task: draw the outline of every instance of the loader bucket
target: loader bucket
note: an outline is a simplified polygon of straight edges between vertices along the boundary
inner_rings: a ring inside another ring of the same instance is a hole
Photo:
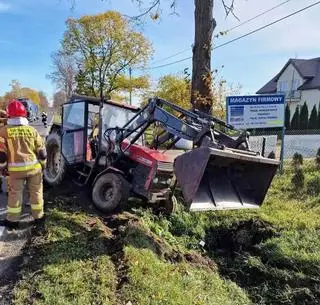
[[[202,211],[232,209],[257,208],[262,204],[272,180],[278,168],[279,162],[275,160],[265,158],[250,152],[228,149],[222,150],[205,147],[201,147],[176,157],[174,164],[174,169],[178,184],[181,187],[187,209],[191,211]]]

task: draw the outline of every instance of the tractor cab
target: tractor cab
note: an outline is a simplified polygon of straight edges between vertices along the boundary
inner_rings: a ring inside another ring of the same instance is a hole
[[[109,148],[104,138],[105,131],[110,128],[121,127],[127,123],[139,110],[138,108],[108,100],[104,101],[100,112],[100,99],[86,96],[74,95],[70,100],[62,106],[62,115],[61,126],[55,126],[56,132],[52,129],[47,140],[48,160],[48,165],[45,174],[45,179],[49,184],[53,185],[61,183],[66,170],[70,171],[76,182],[83,184],[87,184],[87,179],[98,158],[104,152],[106,153]]]
[[[111,101],[105,101],[100,115],[100,99],[90,97],[78,96],[73,96],[70,102],[63,104],[62,118],[61,151],[62,155],[69,166],[72,165],[76,166],[85,164],[89,165],[94,162],[96,158],[103,148],[107,149],[106,144],[103,139],[103,135],[106,129],[117,127],[121,127],[131,119],[138,110],[137,108]],[[100,136],[103,140],[100,141]]]

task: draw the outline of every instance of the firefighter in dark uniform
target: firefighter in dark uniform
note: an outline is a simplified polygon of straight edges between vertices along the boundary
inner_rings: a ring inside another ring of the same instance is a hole
[[[45,127],[46,129],[47,127],[47,113],[46,112],[42,112],[42,121]]]

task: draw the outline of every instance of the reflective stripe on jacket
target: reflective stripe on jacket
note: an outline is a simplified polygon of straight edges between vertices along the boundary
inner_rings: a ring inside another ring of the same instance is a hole
[[[31,126],[20,125],[18,126],[7,125],[0,129],[0,151],[7,153],[8,172],[20,172],[31,171],[39,169],[42,167],[38,159],[39,151],[45,150],[45,148],[43,140],[39,134],[36,129]]]

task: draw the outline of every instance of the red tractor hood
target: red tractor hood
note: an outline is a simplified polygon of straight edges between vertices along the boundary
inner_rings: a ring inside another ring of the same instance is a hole
[[[127,153],[129,158],[145,165],[151,167],[158,162],[160,162],[173,163],[174,159],[175,159],[176,155],[168,152],[162,152],[158,150],[147,148],[147,147],[135,144],[132,144],[128,150],[125,152]],[[121,144],[121,148],[124,149],[128,146],[128,142],[124,142],[122,143]]]

